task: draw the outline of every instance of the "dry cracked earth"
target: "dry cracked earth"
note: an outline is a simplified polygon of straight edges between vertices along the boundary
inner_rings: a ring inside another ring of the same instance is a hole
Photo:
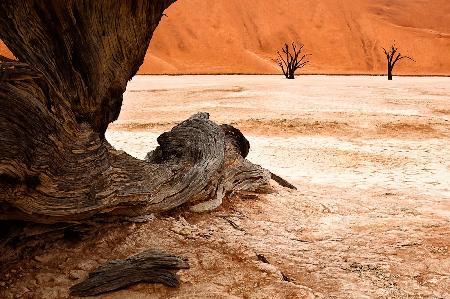
[[[108,260],[127,257],[147,249],[157,248],[189,258],[190,269],[179,271],[181,287],[173,289],[159,285],[139,284],[117,292],[106,294],[99,298],[450,298],[450,78],[400,78],[390,83],[379,77],[339,77],[309,76],[290,81],[274,76],[215,76],[143,77],[132,80],[127,91],[121,118],[109,128],[107,138],[114,146],[140,158],[155,146],[157,135],[197,111],[208,111],[216,122],[231,123],[241,129],[251,142],[252,147],[249,159],[284,177],[296,185],[299,190],[288,190],[274,184],[274,192],[266,195],[244,195],[229,199],[217,210],[202,214],[187,212],[182,208],[163,215],[152,215],[132,222],[104,223],[97,230],[83,234],[83,240],[69,238],[45,244],[12,267],[0,281],[0,298],[66,298],[69,287],[86,277],[87,273]]]

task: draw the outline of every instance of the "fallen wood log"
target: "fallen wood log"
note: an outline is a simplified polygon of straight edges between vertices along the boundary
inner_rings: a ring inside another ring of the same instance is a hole
[[[149,250],[123,260],[113,260],[101,266],[94,271],[90,273],[87,279],[71,287],[70,290],[71,295],[80,296],[95,296],[104,293],[124,288],[141,282],[152,283],[161,283],[171,287],[175,287],[179,285],[179,281],[174,272],[180,269],[188,269],[189,267],[187,260],[182,258],[159,251]]]
[[[286,180],[279,176],[271,172],[271,179],[278,183],[278,184],[282,186],[290,189],[297,190],[297,187],[293,185]]]

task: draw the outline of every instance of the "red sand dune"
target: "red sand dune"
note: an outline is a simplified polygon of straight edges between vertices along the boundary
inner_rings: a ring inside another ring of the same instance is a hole
[[[417,62],[403,61],[394,72],[402,74],[419,74],[450,75],[450,0],[376,0],[241,0],[179,0],[168,9],[155,34],[140,73],[276,73],[278,70],[272,59],[285,41],[301,41],[312,56],[310,65],[302,71],[309,73],[384,73],[386,62],[380,47],[389,46],[394,39],[401,50],[402,54],[413,56]]]
[[[4,56],[12,58],[13,56],[12,54],[6,46],[0,41],[0,55],[4,55]]]

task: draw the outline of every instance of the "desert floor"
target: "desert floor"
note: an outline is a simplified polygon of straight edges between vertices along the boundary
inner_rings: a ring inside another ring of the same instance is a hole
[[[70,286],[86,276],[87,272],[109,259],[126,257],[149,248],[163,249],[189,258],[191,269],[179,272],[182,283],[178,290],[143,283],[101,298],[439,298],[450,298],[450,78],[431,77],[427,78],[399,77],[389,83],[385,77],[303,76],[293,81],[277,76],[138,76],[129,84],[120,118],[108,129],[107,138],[114,146],[140,159],[156,146],[156,137],[192,114],[201,111],[210,112],[212,119],[220,123],[231,123],[242,130],[251,142],[250,160],[284,177],[296,185],[299,190],[293,191],[274,185],[275,193],[249,198],[232,198],[216,211],[199,215],[181,210],[155,217],[144,223],[105,224],[103,230],[81,242],[59,243],[20,264],[8,274],[7,289],[3,288],[4,297],[15,295],[26,297],[49,298],[66,297]]]

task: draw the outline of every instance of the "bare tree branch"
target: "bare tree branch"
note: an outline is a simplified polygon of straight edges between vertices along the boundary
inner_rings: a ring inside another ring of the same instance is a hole
[[[302,54],[304,46],[303,44],[298,44],[298,45],[294,42],[292,42],[290,47],[286,42],[282,48],[282,52],[286,55],[285,59],[278,50],[277,53],[280,59],[273,60],[279,65],[283,72],[286,78],[290,79],[294,79],[296,70],[305,66],[310,62],[306,58],[311,54]]]
[[[388,67],[388,80],[392,80],[393,75],[393,69],[397,62],[403,59],[408,59],[415,62],[416,61],[412,58],[408,56],[403,56],[398,50],[398,49],[395,44],[392,44],[389,51],[384,48],[382,48],[387,59]]]

